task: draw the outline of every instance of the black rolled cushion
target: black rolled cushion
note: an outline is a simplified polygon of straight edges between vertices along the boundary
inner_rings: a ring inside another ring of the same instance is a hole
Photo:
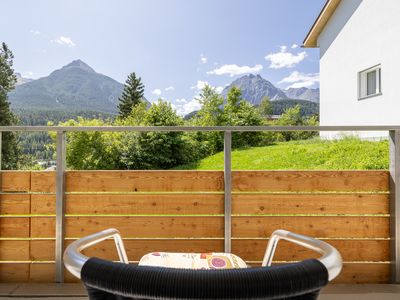
[[[313,259],[291,264],[269,267],[262,267],[243,269],[215,270],[196,270],[130,265],[112,262],[96,258],[90,258],[84,265],[81,272],[81,278],[87,288],[90,299],[214,299],[317,299],[320,289],[328,283],[328,273],[324,265],[317,260]]]

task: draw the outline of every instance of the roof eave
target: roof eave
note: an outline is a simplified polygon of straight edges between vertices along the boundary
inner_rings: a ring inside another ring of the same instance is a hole
[[[302,47],[307,48],[314,48],[318,47],[317,42],[318,37],[328,22],[338,6],[340,4],[341,0],[327,0],[319,15],[312,26],[303,42],[303,43]]]

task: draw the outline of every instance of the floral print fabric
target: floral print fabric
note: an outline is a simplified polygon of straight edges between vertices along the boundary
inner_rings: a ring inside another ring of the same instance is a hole
[[[225,253],[178,253],[156,252],[155,252],[144,255],[140,260],[139,265],[154,266],[174,268],[193,269],[224,269],[243,268],[247,268],[246,263],[239,257],[233,254]]]

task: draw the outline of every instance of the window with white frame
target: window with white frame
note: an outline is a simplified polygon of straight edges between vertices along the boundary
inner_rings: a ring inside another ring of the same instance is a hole
[[[359,91],[358,95],[359,99],[367,98],[373,96],[380,95],[381,93],[381,67],[382,66],[378,65],[360,72],[358,77],[359,83]]]

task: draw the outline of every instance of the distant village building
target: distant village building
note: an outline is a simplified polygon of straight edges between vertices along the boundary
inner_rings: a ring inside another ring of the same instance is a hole
[[[400,125],[400,107],[399,86],[400,78],[399,74],[400,66],[400,0],[328,0],[306,37],[303,46],[309,48],[320,47],[320,124],[337,126],[342,125]],[[364,137],[374,137],[387,136],[387,132],[363,132],[358,135]],[[323,136],[337,136],[338,132],[333,133],[322,133]]]
[[[269,115],[268,118],[270,120],[277,120],[281,118],[281,115]]]

